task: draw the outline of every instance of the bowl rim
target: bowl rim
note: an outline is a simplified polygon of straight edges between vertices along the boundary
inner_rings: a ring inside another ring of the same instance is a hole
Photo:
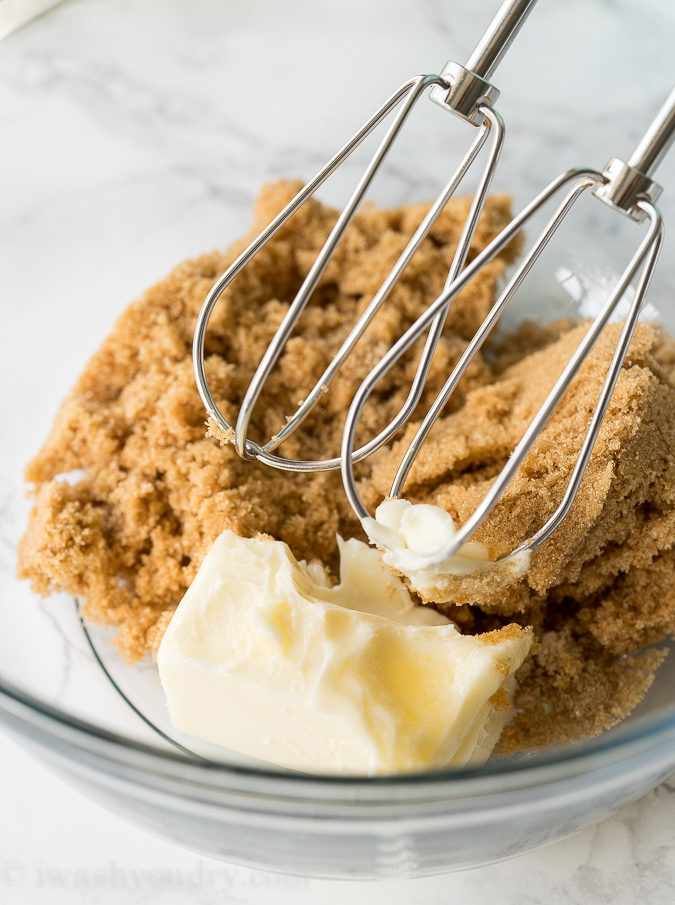
[[[167,779],[188,781],[214,789],[256,792],[257,797],[267,791],[275,796],[315,799],[323,794],[348,802],[344,797],[349,791],[355,796],[354,803],[363,802],[363,793],[373,801],[386,802],[391,793],[402,803],[401,792],[419,798],[453,797],[471,792],[485,793],[545,784],[616,763],[666,753],[675,766],[675,704],[663,706],[654,714],[643,717],[592,738],[547,752],[513,758],[501,758],[483,765],[386,775],[362,776],[304,773],[200,759],[130,738],[80,718],[29,693],[0,676],[0,723],[43,747],[55,741],[59,747],[79,751],[120,767],[139,771],[138,776],[163,774]]]

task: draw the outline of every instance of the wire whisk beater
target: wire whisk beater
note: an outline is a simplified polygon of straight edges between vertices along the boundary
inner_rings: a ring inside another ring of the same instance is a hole
[[[285,458],[274,451],[293,434],[317,404],[394,287],[439,216],[472,167],[482,148],[487,145],[486,160],[478,176],[478,184],[447,275],[448,287],[463,269],[504,141],[505,125],[494,107],[500,93],[489,79],[534,5],[534,0],[505,0],[464,65],[449,61],[439,74],[417,76],[404,83],[302,189],[219,278],[207,296],[198,317],[193,340],[193,362],[197,386],[206,409],[241,457],[287,471],[309,472],[339,469],[340,457],[318,460]],[[471,144],[383,282],[325,370],[298,408],[266,443],[257,443],[248,436],[253,410],[282,351],[359,206],[416,104],[425,95],[473,127]],[[395,109],[399,108],[298,291],[255,372],[242,401],[236,424],[230,425],[219,409],[208,384],[204,357],[206,333],[211,313],[226,287],[275,234],[356,149]],[[429,369],[446,320],[447,307],[440,306],[429,325],[429,331],[407,399],[395,418],[375,437],[352,454],[355,462],[364,459],[389,441],[406,424],[421,397]]]
[[[636,289],[574,467],[559,506],[542,527],[513,550],[496,560],[500,562],[537,548],[549,538],[569,512],[582,479],[623,364],[662,244],[664,229],[661,215],[655,204],[662,188],[651,178],[675,138],[675,87],[627,161],[612,157],[602,172],[585,168],[572,169],[552,180],[483,250],[408,329],[366,377],[356,393],[346,419],[341,452],[341,465],[344,485],[349,501],[368,533],[374,536],[378,529],[359,496],[354,476],[354,439],[359,417],[375,386],[442,310],[446,311],[454,298],[545,204],[564,191],[563,196],[541,232],[528,247],[521,260],[480,327],[458,361],[417,430],[400,463],[387,498],[399,499],[411,468],[426,437],[455,390],[464,372],[489,336],[537,260],[570,210],[584,193],[590,192],[593,197],[637,223],[646,223],[646,231],[638,247],[584,337],[479,506],[448,543],[435,551],[432,562],[443,562],[457,553],[494,509],[580,369],[632,282],[636,279]]]

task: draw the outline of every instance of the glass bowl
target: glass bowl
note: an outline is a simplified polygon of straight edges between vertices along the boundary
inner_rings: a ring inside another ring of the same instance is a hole
[[[210,155],[212,133],[192,129],[182,148],[181,102],[199,97],[208,114],[223,108],[218,84],[241,71],[244,50],[274,26],[286,37],[270,55],[302,61],[303,36],[293,36],[293,22],[302,11],[300,2],[288,4],[287,21],[262,24],[254,9],[238,13],[241,41],[231,59],[215,59],[222,13],[215,9],[194,19],[183,47],[188,57],[169,59],[157,42],[158,82],[166,82],[176,106],[158,111],[154,130],[144,136],[131,102],[117,114],[142,132],[122,132],[119,148],[87,170],[81,156],[103,148],[103,138],[114,119],[111,110],[88,110],[86,123],[74,115],[88,109],[76,85],[93,57],[120,63],[106,38],[105,12],[68,4],[10,40],[9,55],[52,47],[56,35],[64,39],[75,65],[28,116],[20,105],[11,145],[16,175],[11,203],[17,218],[37,192],[60,185],[69,190],[51,203],[52,213],[26,222],[11,239],[5,287],[23,293],[24,304],[12,309],[4,335],[2,421],[8,428],[0,485],[0,723],[28,751],[85,794],[161,835],[218,858],[260,868],[310,876],[366,878],[434,874],[510,857],[577,831],[630,803],[675,770],[675,666],[669,657],[643,702],[625,722],[597,738],[562,748],[491,761],[483,767],[382,778],[339,778],[302,775],[232,758],[172,732],[153,664],[128,667],[117,656],[107,629],[82,624],[75,600],[62,594],[43,601],[14,578],[15,546],[28,514],[19,472],[42,441],[61,397],[127,300],[182,257],[231,240],[243,231],[255,186],[270,173],[306,176],[355,124],[424,59],[440,66],[433,47],[449,40],[423,21],[404,70],[389,59],[385,86],[378,74],[366,108],[348,109],[356,85],[342,84],[343,104],[324,134],[310,134],[296,117],[306,156],[281,141],[241,153],[247,138],[215,119],[220,139],[241,164],[243,190],[219,191],[220,156]],[[504,66],[502,113],[515,132],[495,185],[512,187],[520,204],[561,169],[588,161],[600,167],[609,153],[624,153],[668,87],[654,76],[627,92],[620,76],[601,120],[569,137],[570,114],[581,115],[569,97],[594,96],[577,70],[572,80],[559,59],[551,80],[528,97],[523,92],[525,64],[509,57]],[[541,320],[591,314],[639,238],[639,229],[586,198],[575,210],[525,285],[505,325],[527,317]],[[402,187],[413,188],[409,201],[432,196],[431,173],[446,175],[448,147],[435,138],[434,126],[420,125],[429,163],[408,183],[395,167],[383,178],[378,202],[403,203]],[[599,7],[591,15],[596,33],[611,26],[615,40],[629,46],[634,32],[658,41],[666,9],[627,4],[617,21]],[[675,311],[667,301],[675,270],[667,246],[643,313],[675,333]],[[486,1],[453,10],[453,32],[460,54],[488,19],[494,4]],[[53,114],[51,103],[63,105],[64,129],[37,168],[26,138]],[[134,39],[124,50],[129,69],[141,71],[156,21],[136,12]],[[543,9],[518,39],[535,60],[552,25],[573,29]],[[181,155],[199,158],[205,183],[215,179],[211,194],[182,197],[190,178],[181,167]],[[530,122],[539,122],[548,151],[542,156],[522,133]],[[127,186],[126,171],[151,160],[154,176]],[[236,90],[229,102],[237,125],[248,120]],[[618,109],[631,112],[631,128],[615,124],[610,115]],[[301,68],[285,68],[281,83],[298,84]],[[180,35],[183,12],[172,9],[168,26]],[[261,95],[265,79],[255,74],[246,90]],[[623,145],[603,150],[605,130]],[[404,20],[395,34],[402,48],[408,37]],[[403,140],[401,154],[413,154],[415,137]],[[174,143],[154,142],[170,125]],[[662,206],[666,218],[675,211],[666,193]],[[30,355],[13,337],[31,337]],[[193,82],[180,81],[187,58]],[[330,30],[332,12],[325,10],[320,25]],[[346,179],[358,171],[356,160],[347,167]],[[66,152],[74,156],[66,173],[63,169]],[[566,98],[551,109],[550,97]],[[615,46],[608,59],[622,59]]]

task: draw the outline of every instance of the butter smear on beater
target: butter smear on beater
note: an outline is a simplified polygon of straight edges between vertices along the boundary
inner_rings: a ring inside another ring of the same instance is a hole
[[[227,529],[217,538],[171,620],[158,650],[158,666],[173,723],[178,730],[250,756],[297,770],[351,774],[372,774],[484,762],[488,758],[510,714],[509,692],[514,683],[512,676],[530,650],[531,632],[514,624],[480,636],[463,636],[440,612],[415,604],[401,580],[382,563],[378,552],[357,539],[339,540],[341,559],[340,583],[333,586],[322,565],[298,562],[284,543],[262,536],[245,540]]]
[[[452,544],[457,532],[453,517],[442,508],[429,504],[414,504],[404,499],[390,499],[380,503],[374,516],[362,519],[363,527],[370,541],[381,549],[383,562],[409,579],[412,588],[425,598],[430,589],[438,589],[448,577],[462,577],[491,570],[507,573],[511,578],[519,578],[527,571],[530,560],[530,551],[521,551],[499,562],[493,559],[484,544],[470,541],[463,544],[458,551],[447,556],[442,552]]]

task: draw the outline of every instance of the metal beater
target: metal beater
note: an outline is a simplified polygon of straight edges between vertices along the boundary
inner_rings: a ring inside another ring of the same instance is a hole
[[[355,434],[359,416],[374,387],[441,312],[446,312],[454,297],[501,250],[544,204],[564,188],[568,190],[538,237],[533,242],[449,376],[418,429],[401,462],[390,489],[389,498],[399,497],[419,449],[475,354],[480,349],[553,234],[579,197],[589,189],[594,197],[635,221],[648,223],[646,233],[614,289],[480,505],[446,546],[436,552],[428,565],[443,562],[456,553],[490,514],[557,406],[636,275],[636,289],[572,474],[557,510],[538,531],[497,562],[540,546],[556,529],[568,513],[582,479],[630,343],[663,240],[663,222],[655,203],[662,190],[651,178],[675,137],[675,87],[627,161],[612,157],[602,172],[587,168],[571,169],[556,178],[528,204],[445,289],[421,317],[407,330],[361,384],[353,400],[345,424],[341,454],[341,465],[345,491],[356,514],[367,525],[370,517],[358,494],[353,471]]]
[[[340,468],[340,457],[323,460],[292,460],[274,454],[274,450],[297,429],[325,392],[464,177],[484,145],[490,140],[487,158],[449,270],[447,288],[463,269],[471,242],[504,141],[504,122],[493,107],[500,93],[489,80],[536,0],[505,0],[463,67],[450,60],[439,74],[418,76],[404,83],[281,212],[217,280],[203,303],[196,325],[193,344],[193,364],[198,389],[208,414],[217,421],[241,457],[288,471],[325,471]],[[359,205],[413,107],[428,88],[431,99],[472,125],[476,131],[471,145],[372,300],[342,344],[339,351],[297,410],[268,442],[262,445],[247,437],[253,410],[264,384]],[[205,337],[211,312],[226,287],[276,232],[399,104],[399,109],[300,288],[261,361],[246,392],[235,427],[231,426],[218,408],[207,381],[204,358]],[[433,320],[428,322],[429,332],[408,397],[400,412],[378,436],[351,454],[354,461],[360,461],[389,441],[407,422],[421,396],[431,361],[445,323],[448,306],[439,305]]]

